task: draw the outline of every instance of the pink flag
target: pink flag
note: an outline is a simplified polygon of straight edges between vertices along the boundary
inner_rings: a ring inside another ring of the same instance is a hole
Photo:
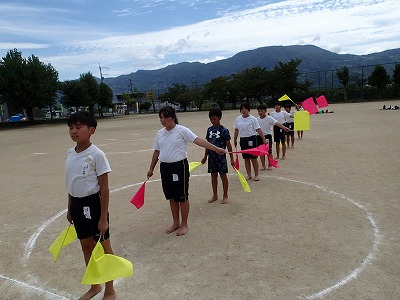
[[[231,152],[234,153],[243,153],[250,154],[256,156],[263,156],[267,154],[269,149],[268,146],[263,144],[255,148],[245,149],[247,150],[235,151]]]
[[[301,103],[303,108],[308,111],[310,115],[317,113],[318,113],[318,108],[316,106],[312,97],[309,98],[305,100]]]
[[[322,95],[316,98],[316,99],[318,107],[320,108],[328,106],[328,103],[326,98],[324,98],[326,97]]]
[[[260,153],[260,156],[263,156],[268,154],[269,150],[269,145],[261,144],[263,145],[258,146],[257,149],[259,149]]]
[[[279,168],[278,163],[278,161],[274,159],[273,158],[271,154],[266,155],[268,156],[268,159],[269,165],[275,168]]]
[[[144,182],[137,192],[135,194],[130,201],[137,209],[141,208],[144,204],[145,188],[145,186],[146,182]]]
[[[237,153],[236,152],[236,157],[234,163],[234,167],[235,169],[239,170],[239,158]]]

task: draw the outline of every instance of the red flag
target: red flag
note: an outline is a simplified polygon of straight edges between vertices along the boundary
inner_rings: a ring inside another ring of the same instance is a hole
[[[263,156],[267,154],[269,149],[269,146],[263,144],[255,148],[252,148],[239,151],[234,151],[231,153],[243,153],[250,154],[256,156]]]
[[[263,145],[261,145],[256,148],[259,149],[260,153],[260,155],[258,156],[263,156],[268,154],[269,152],[269,145],[261,144]]]
[[[275,168],[279,168],[278,163],[278,161],[274,159],[273,158],[271,154],[267,154],[268,158],[269,165],[274,167]]]
[[[239,158],[237,152],[236,154],[236,158],[234,162],[234,168],[238,170],[239,170]]]
[[[310,115],[317,113],[318,113],[318,108],[316,106],[312,97],[310,97],[301,103],[303,108],[308,111]]]
[[[318,107],[320,108],[328,106],[328,103],[326,98],[324,98],[326,97],[322,95],[316,98],[316,99]]]
[[[135,194],[130,201],[137,209],[141,208],[144,204],[145,186],[146,182],[144,182],[137,192]]]

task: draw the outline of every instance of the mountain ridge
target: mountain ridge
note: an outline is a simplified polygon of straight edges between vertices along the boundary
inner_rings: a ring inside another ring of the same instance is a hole
[[[345,66],[351,68],[372,67],[378,64],[400,63],[400,48],[387,50],[380,52],[363,55],[345,54],[338,54],[318,47],[313,45],[293,45],[291,46],[271,46],[242,51],[228,58],[208,63],[192,62],[182,62],[159,69],[155,70],[139,70],[126,75],[122,75],[112,78],[103,78],[103,82],[109,85],[115,94],[130,93],[130,80],[132,83],[133,88],[141,91],[156,90],[164,90],[176,83],[185,84],[189,86],[205,84],[215,77],[222,76],[228,76],[240,72],[246,68],[259,67],[271,69],[280,61],[284,63],[292,59],[301,59],[302,61],[298,68],[300,73],[309,73],[340,69]]]

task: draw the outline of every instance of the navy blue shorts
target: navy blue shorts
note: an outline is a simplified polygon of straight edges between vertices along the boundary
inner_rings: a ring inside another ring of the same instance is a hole
[[[100,233],[98,228],[98,224],[101,216],[101,212],[100,193],[95,194],[80,198],[71,196],[71,201],[70,212],[77,235],[78,239],[84,239],[92,237],[94,241],[98,241],[100,237]],[[102,235],[102,240],[105,240],[109,238],[109,227],[103,237]],[[109,217],[107,214],[107,220],[109,224]]]
[[[240,140],[240,146],[241,150],[245,150],[257,147],[257,137],[255,134],[254,136],[246,137],[241,137]],[[245,153],[242,153],[242,158],[245,159],[257,159],[257,156]]]
[[[287,135],[294,135],[294,122],[289,122],[291,123],[285,123],[284,125],[290,129],[290,131],[284,133]]]
[[[188,200],[189,178],[190,175],[189,170],[189,165],[187,159],[176,162],[170,163],[160,162],[160,168],[161,178],[163,191],[166,199],[169,200],[173,199],[176,202],[184,202]]]
[[[267,141],[268,139],[269,154],[272,154],[272,135],[270,134],[268,134],[264,136]],[[259,146],[263,144],[263,142],[261,136],[258,135],[257,138],[257,146]]]
[[[278,143],[280,142],[285,143],[285,131],[281,128],[277,126],[274,126],[274,142]]]

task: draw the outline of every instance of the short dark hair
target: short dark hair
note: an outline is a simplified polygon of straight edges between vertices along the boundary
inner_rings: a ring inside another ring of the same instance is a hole
[[[257,109],[258,110],[267,110],[267,109],[266,105],[262,104],[258,106]]]
[[[291,108],[291,104],[286,104],[285,103],[284,108]]]
[[[177,124],[178,124],[178,121],[175,110],[172,106],[165,106],[161,108],[159,112],[159,117],[164,116],[162,117],[166,118],[170,117],[174,119],[174,123]]]
[[[243,103],[240,105],[240,109],[239,109],[241,112],[242,108],[245,108],[250,111],[250,105],[247,103]]]
[[[282,102],[277,101],[277,103],[276,101],[274,105],[277,105],[282,106],[281,103]]]
[[[79,111],[75,113],[70,115],[67,121],[67,125],[70,126],[74,124],[80,123],[81,124],[87,125],[88,127],[92,127],[96,128],[97,126],[97,122],[95,118],[89,113],[91,112],[83,111]]]
[[[217,108],[212,108],[211,110],[210,108],[209,114],[209,118],[213,117],[211,116],[215,116],[219,118],[223,117],[222,116],[222,112],[221,109]]]

